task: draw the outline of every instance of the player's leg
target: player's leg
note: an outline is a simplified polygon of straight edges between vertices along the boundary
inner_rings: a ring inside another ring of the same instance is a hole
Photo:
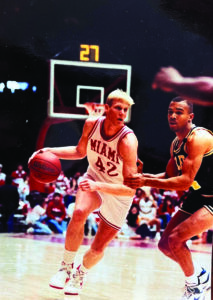
[[[132,199],[129,197],[119,197],[108,194],[101,194],[103,201],[99,211],[100,221],[96,235],[92,244],[89,250],[84,255],[82,264],[79,266],[73,276],[72,280],[69,281],[65,288],[64,293],[70,295],[77,294],[81,291],[83,283],[86,274],[91,267],[98,263],[103,256],[105,249],[111,240],[115,237],[117,233],[120,229],[126,218],[128,212],[131,205]]]
[[[75,256],[80,245],[81,245],[84,234],[84,225],[86,221],[87,217],[91,212],[99,207],[101,203],[101,200],[99,196],[96,192],[87,192],[79,190],[77,191],[75,206],[72,218],[69,223],[66,234],[65,242],[65,246],[63,258],[59,271],[51,278],[49,285],[54,288],[63,289],[66,283],[70,278],[71,273],[73,268]]]
[[[176,258],[171,251],[168,241],[170,234],[173,230],[175,228],[181,223],[191,216],[189,214],[179,210],[172,218],[167,225],[162,235],[158,245],[159,248],[164,254],[165,255],[172,259],[172,260],[177,261]]]
[[[110,226],[105,222],[101,219],[96,235],[92,244],[90,248],[85,254],[83,258],[83,264],[85,268],[89,269],[95,265],[100,261],[104,254],[104,251],[108,244],[114,239],[118,232],[118,230]]]
[[[77,251],[79,247],[81,244],[84,234],[84,226],[87,218],[91,212],[92,212],[99,207],[100,207],[101,203],[101,199],[99,195],[95,192],[87,192],[79,190],[76,196],[76,200],[73,214],[72,218],[69,223],[67,229],[65,244],[65,249],[69,251]]]
[[[207,209],[203,207],[191,215],[186,219],[174,228],[170,233],[168,237],[168,244],[170,251],[175,259],[182,269],[186,277],[186,281],[185,290],[182,300],[191,299],[204,299],[205,296],[204,293],[207,288],[209,288],[209,273],[203,268],[197,264],[193,264],[191,253],[186,244],[186,241],[192,237],[212,227],[213,221],[213,216]]]
[[[83,258],[83,260],[82,265],[79,266],[73,276],[73,279],[65,286],[65,290],[64,291],[66,295],[76,295],[80,293],[83,286],[83,281],[85,281],[85,277],[89,269],[91,268],[99,262],[102,258],[104,254],[104,251],[107,246],[113,238],[117,235],[118,229],[113,228],[102,220],[101,220],[99,224],[97,233],[91,246],[85,254]]]
[[[188,276],[192,275],[194,273],[194,269],[192,261],[191,254],[185,242],[192,237],[195,236],[212,227],[213,223],[213,216],[207,209],[203,207],[191,215],[185,220],[180,224],[173,229],[169,236],[168,241],[169,247],[177,261],[181,267],[185,275]]]

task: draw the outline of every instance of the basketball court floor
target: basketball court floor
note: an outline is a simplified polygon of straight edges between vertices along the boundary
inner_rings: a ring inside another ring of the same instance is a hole
[[[182,273],[177,265],[164,256],[157,248],[157,242],[150,240],[138,240],[134,241],[117,239],[111,242],[105,253],[105,256],[101,262],[90,271],[85,287],[80,296],[65,296],[62,291],[53,289],[48,286],[49,279],[57,270],[62,256],[64,239],[62,235],[43,236],[27,235],[23,233],[17,234],[0,234],[0,299],[3,300],[75,300],[179,300],[183,292],[184,278]],[[195,259],[202,263],[203,266],[210,269],[211,265],[211,244],[199,244],[197,245],[191,245],[192,254]],[[81,247],[77,260],[79,260],[88,247],[91,242],[92,238],[85,238],[84,243]],[[209,290],[206,295],[206,300],[210,300],[211,296]]]

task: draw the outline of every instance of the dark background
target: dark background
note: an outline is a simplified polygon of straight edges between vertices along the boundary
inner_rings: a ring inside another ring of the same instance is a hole
[[[134,130],[139,140],[139,156],[144,162],[144,170],[151,172],[160,172],[164,169],[169,156],[169,148],[174,135],[169,129],[167,122],[167,109],[169,102],[174,95],[152,90],[151,85],[154,76],[160,67],[171,65],[175,67],[185,76],[196,76],[200,75],[213,76],[213,6],[212,1],[188,1],[120,0],[61,1],[51,0],[42,1],[36,0],[23,1],[13,0],[9,1],[3,0],[0,5],[0,83],[8,80],[25,81],[30,82],[30,87],[37,86],[37,92],[33,93],[31,88],[25,91],[17,91],[13,94],[5,88],[4,93],[0,93],[0,163],[4,164],[3,171],[9,173],[16,168],[18,163],[22,163],[27,171],[27,162],[29,157],[36,149],[37,140],[40,129],[47,115],[47,103],[49,95],[49,59],[70,60],[79,61],[79,50],[80,44],[100,45],[100,63],[125,64],[132,66],[131,95],[136,103],[132,110],[132,118],[128,126]],[[45,145],[52,146],[75,145],[80,137],[83,121],[74,121],[52,126],[46,139]],[[206,108],[195,105],[195,124],[213,129],[212,108]],[[78,168],[85,169],[86,161],[72,164],[62,163],[66,173],[74,173]]]

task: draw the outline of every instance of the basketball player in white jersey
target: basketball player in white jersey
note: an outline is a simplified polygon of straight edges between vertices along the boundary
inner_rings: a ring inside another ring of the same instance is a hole
[[[81,291],[83,284],[83,280],[89,269],[98,263],[104,254],[104,250],[109,243],[117,234],[125,220],[130,207],[135,190],[123,185],[123,179],[128,176],[137,172],[137,154],[138,142],[136,137],[132,130],[123,124],[129,108],[134,103],[132,98],[124,92],[120,90],[115,90],[108,95],[105,110],[105,116],[94,119],[87,118],[84,126],[82,135],[77,146],[73,146],[52,148],[45,148],[38,151],[49,151],[53,153],[60,159],[83,159],[86,155],[89,163],[87,171],[79,185],[79,189],[77,193],[74,213],[67,230],[63,259],[59,271],[54,275],[50,281],[50,286],[54,288],[64,289],[65,295],[78,295]],[[98,230],[89,250],[84,254],[82,264],[74,268],[74,260],[77,252],[82,242],[84,234],[84,225],[89,214],[99,208],[100,221]]]

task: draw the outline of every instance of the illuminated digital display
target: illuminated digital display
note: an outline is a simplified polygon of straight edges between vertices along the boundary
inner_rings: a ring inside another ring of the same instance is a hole
[[[82,44],[80,46],[80,61],[91,62],[99,62],[99,47],[98,45],[94,45]]]

